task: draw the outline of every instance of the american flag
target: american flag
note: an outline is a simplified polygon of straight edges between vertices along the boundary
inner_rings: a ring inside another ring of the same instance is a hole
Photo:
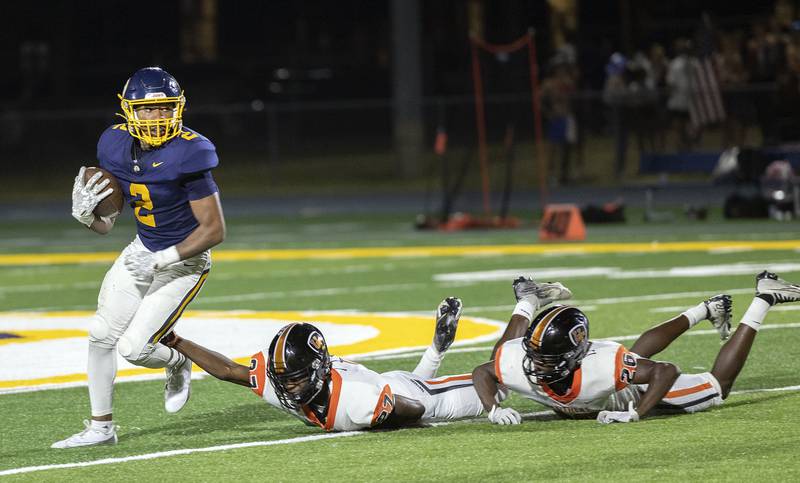
[[[695,128],[700,128],[706,125],[717,123],[725,119],[726,115],[719,87],[718,77],[713,59],[714,45],[713,31],[710,20],[707,15],[704,15],[701,29],[698,35],[698,55],[690,59],[690,90],[689,109],[690,121]]]

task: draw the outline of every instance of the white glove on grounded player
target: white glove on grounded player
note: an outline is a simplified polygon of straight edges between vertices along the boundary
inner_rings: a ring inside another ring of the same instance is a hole
[[[103,176],[101,172],[96,173],[84,184],[84,175],[86,168],[82,166],[74,182],[72,194],[72,216],[81,223],[88,227],[91,226],[95,219],[93,211],[99,203],[113,192],[112,188],[102,191],[111,181],[107,179],[97,184],[95,183]]]
[[[602,424],[609,424],[615,422],[619,422],[623,423],[639,421],[639,416],[637,412],[634,408],[634,402],[630,401],[627,411],[601,411],[597,417],[597,421]]]
[[[495,405],[489,413],[488,418],[492,423],[502,425],[516,425],[521,424],[521,416],[517,411],[511,408],[502,408],[496,405]]]
[[[125,256],[124,263],[135,279],[141,282],[150,282],[153,278],[155,271],[180,260],[180,256],[175,245],[166,249],[157,252],[143,251],[138,251],[129,253]]]

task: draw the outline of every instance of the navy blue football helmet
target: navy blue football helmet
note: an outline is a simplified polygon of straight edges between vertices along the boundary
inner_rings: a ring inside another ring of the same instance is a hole
[[[122,92],[118,95],[127,125],[127,130],[133,137],[143,141],[153,147],[158,147],[180,134],[182,127],[182,116],[185,103],[185,98],[179,84],[174,77],[160,67],[145,67],[135,72],[126,82]],[[155,119],[141,119],[136,110],[154,105],[167,105],[171,107],[173,113],[170,117]]]
[[[549,384],[563,380],[579,367],[590,346],[589,335],[589,321],[585,314],[575,306],[555,305],[540,312],[530,325],[522,341],[526,355],[523,360],[523,371],[532,384]]]

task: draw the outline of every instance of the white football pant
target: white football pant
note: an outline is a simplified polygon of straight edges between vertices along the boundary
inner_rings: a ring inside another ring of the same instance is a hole
[[[99,293],[97,310],[90,323],[89,340],[88,377],[92,416],[102,416],[112,413],[113,384],[116,373],[116,356],[113,349],[117,348],[121,356],[133,364],[149,368],[161,368],[183,362],[183,357],[178,352],[159,343],[160,339],[172,330],[185,309],[198,293],[207,278],[211,263],[209,250],[188,259],[177,262],[157,271],[151,283],[138,282],[124,266],[124,257],[131,252],[148,250],[137,236],[123,251],[106,274]]]

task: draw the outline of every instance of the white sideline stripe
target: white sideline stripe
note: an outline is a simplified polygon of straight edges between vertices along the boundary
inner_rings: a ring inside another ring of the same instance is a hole
[[[668,269],[652,268],[626,270],[620,267],[599,266],[581,267],[562,267],[524,268],[445,273],[435,274],[432,280],[442,282],[478,282],[510,280],[520,275],[524,275],[540,280],[553,280],[565,278],[592,278],[597,277],[611,279],[689,278],[708,277],[726,275],[744,275],[756,273],[766,269],[775,273],[796,272],[800,270],[800,263],[792,262],[777,263],[751,262],[738,262],[740,263],[674,267]]]
[[[733,395],[746,394],[764,392],[796,391],[800,389],[800,385],[796,385],[794,386],[789,386],[774,388],[749,389],[747,390],[731,391],[730,394]]]
[[[670,307],[663,307],[650,309],[649,312],[654,313],[666,313],[673,312],[677,313],[680,311],[685,310],[685,306],[672,306]],[[770,308],[770,312],[789,311],[800,311],[800,306],[796,305],[787,305],[783,306],[774,306]]]
[[[579,300],[578,299],[562,301],[570,305],[578,305],[582,306],[593,305],[607,305],[621,303],[633,303],[697,297],[709,297],[714,291],[688,291],[686,292],[677,292],[637,296],[617,297],[612,297],[595,299]],[[492,306],[467,307],[471,310],[480,311],[511,310],[516,306],[512,305],[498,305]],[[754,295],[754,288],[736,288],[715,291],[719,293],[724,293],[732,295],[749,293]],[[682,310],[689,307],[681,307]]]
[[[339,289],[323,289],[279,292],[268,292],[212,297],[199,297],[192,302],[194,306],[208,302],[220,302],[246,300],[253,300],[269,298],[280,298],[290,296],[304,296],[337,295],[341,293],[393,290],[400,288],[408,289],[417,288],[423,284],[397,284],[393,285],[365,286]],[[566,302],[572,305],[606,305],[620,303],[632,303],[698,297],[709,297],[714,291],[689,291],[647,295],[580,300],[570,300]],[[55,306],[35,307],[12,309],[16,311],[83,310],[91,310],[96,306],[75,306]],[[468,310],[481,311],[511,311],[516,305],[495,305],[489,306],[468,307]],[[737,288],[715,291],[719,293],[725,293],[733,295],[739,294],[754,293],[754,288]],[[334,293],[335,290],[340,290],[343,292]]]
[[[359,357],[358,360],[386,360],[403,358],[422,355],[423,351],[416,351],[397,354]],[[476,346],[478,347],[454,348],[448,350],[448,353],[462,353],[486,351],[494,346]],[[762,325],[760,330],[785,329],[800,328],[800,323],[789,323],[785,324]],[[681,335],[681,337],[707,335],[718,335],[717,329],[704,329],[702,330],[691,330]],[[593,339],[591,340],[597,340],[620,341],[635,340],[639,338],[641,334],[616,336]]]
[[[326,439],[354,436],[363,433],[363,431],[350,431],[346,432],[319,434],[287,439],[267,441],[260,441],[231,444],[200,448],[191,448],[115,458],[109,458],[91,461],[50,465],[44,465],[18,468],[0,471],[0,476],[17,474],[54,469],[62,469],[110,464],[153,459],[204,452],[215,452],[243,448],[289,444],[293,444]]]
[[[355,293],[367,293],[398,290],[412,290],[427,286],[427,284],[419,283],[408,283],[404,284],[397,284],[377,285],[337,288],[313,289],[289,291],[267,292],[260,292],[247,294],[203,297],[199,298],[193,302],[194,305],[212,303],[245,301],[278,298],[285,298],[290,296],[301,297],[307,297],[328,296]]]
[[[115,458],[109,458],[91,461],[50,465],[43,465],[17,468],[0,471],[0,476],[34,472],[53,469],[62,469],[102,465],[154,459],[205,452],[213,452],[252,447],[258,447],[309,442],[320,440],[354,436],[369,433],[369,431],[347,431],[349,432],[329,433],[280,440],[260,441],[222,445],[202,448],[191,448]],[[764,392],[793,391],[800,390],[800,385],[782,387],[733,391],[729,394],[736,395]],[[444,421],[432,423],[431,426],[437,427],[450,425],[458,422],[482,420],[482,416],[459,421]],[[521,414],[522,418],[550,415],[552,411],[547,410]]]

